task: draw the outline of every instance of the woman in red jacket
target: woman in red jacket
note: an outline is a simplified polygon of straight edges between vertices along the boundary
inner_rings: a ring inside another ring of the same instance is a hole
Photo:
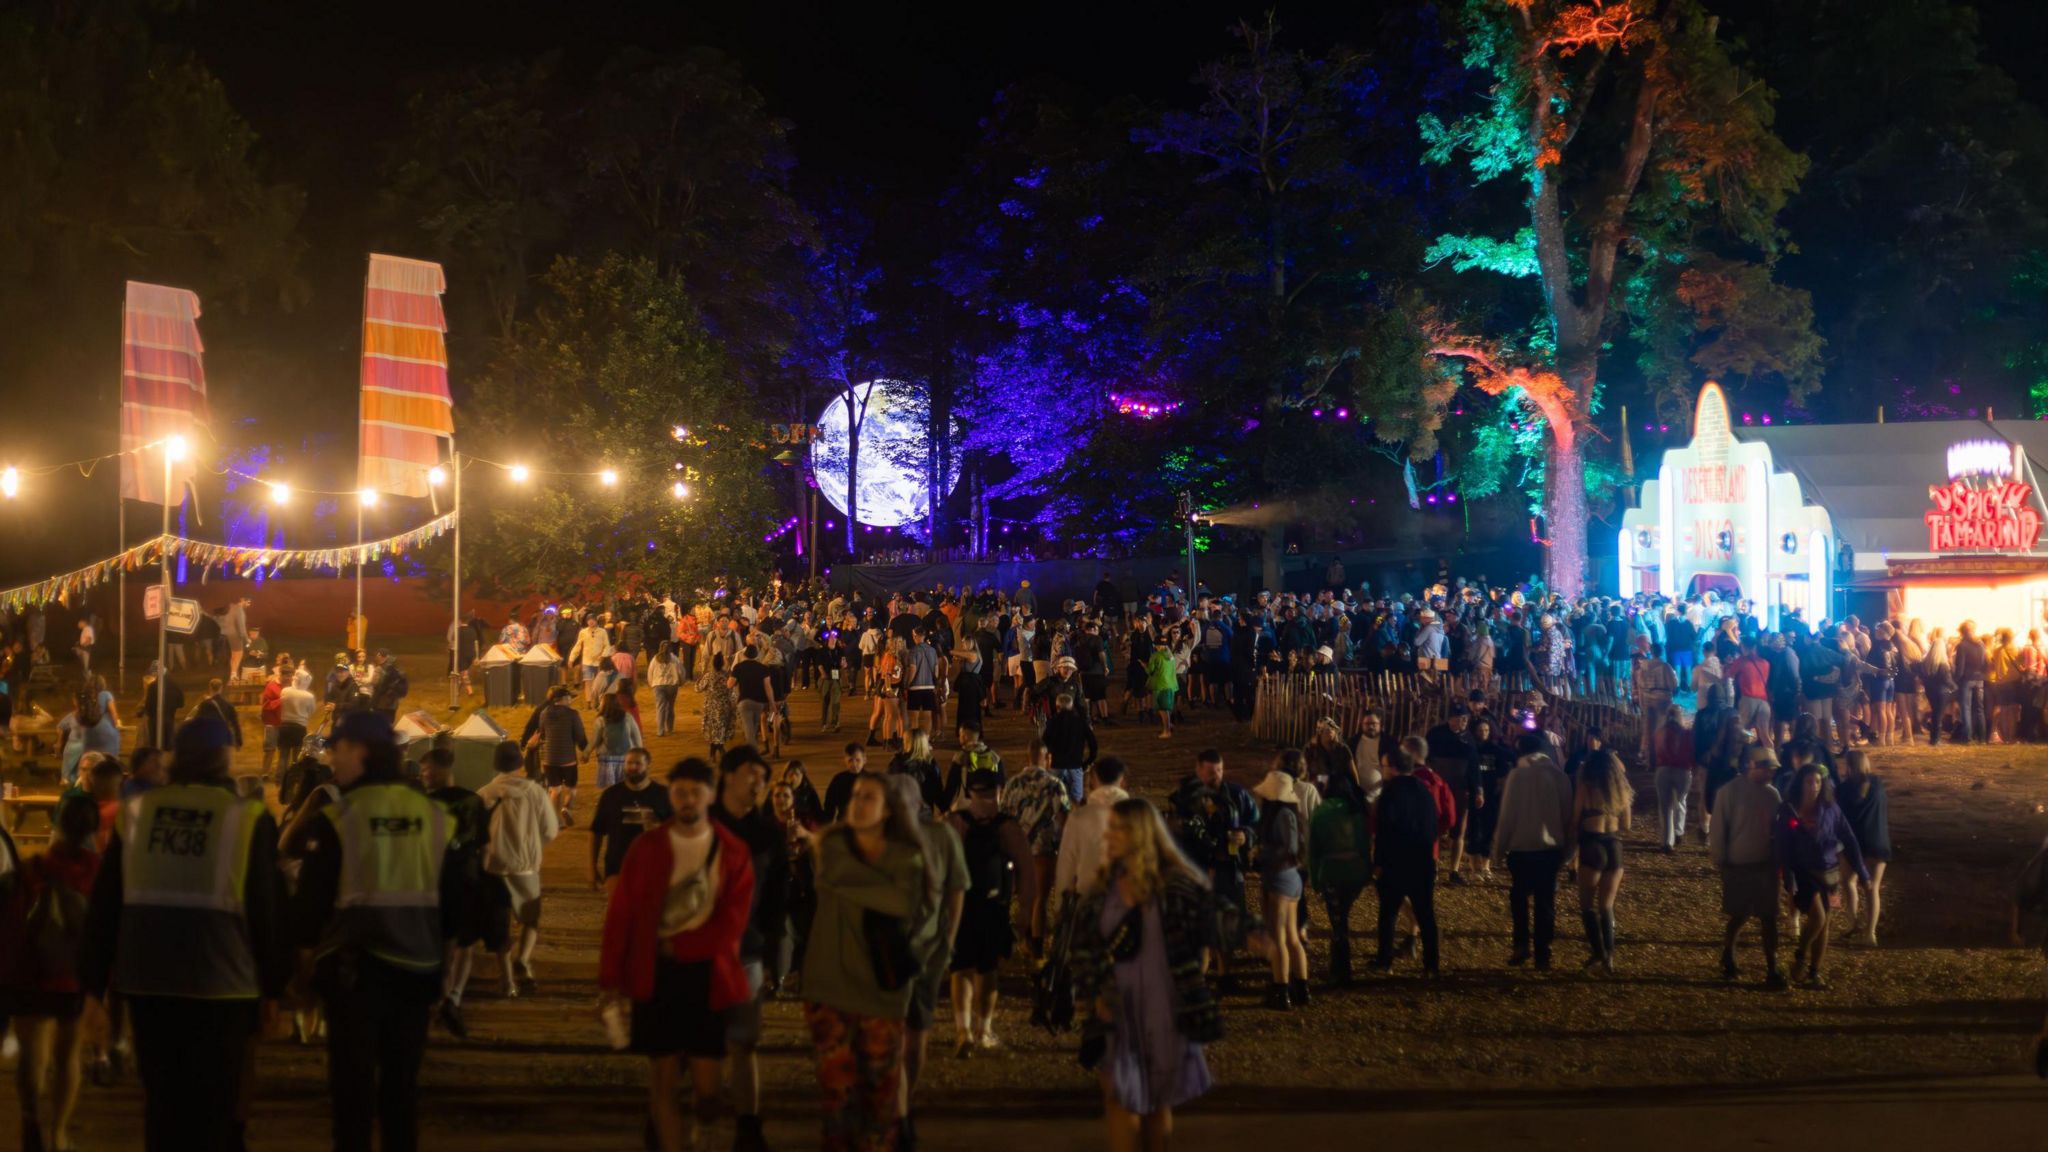
[[[43,856],[23,859],[20,877],[0,922],[0,995],[12,1012],[22,1050],[17,1068],[22,1134],[20,1148],[33,1152],[74,1148],[69,1131],[81,1083],[81,1018],[86,998],[78,981],[77,963],[84,916],[101,859],[94,845],[99,810],[89,797],[78,795],[63,800],[56,814],[56,838]],[[50,1094],[47,1111],[42,1107],[45,1090]]]
[[[725,1048],[725,1010],[747,999],[748,985],[738,949],[751,907],[754,878],[747,845],[710,819],[715,777],[711,764],[697,757],[679,761],[669,773],[668,788],[674,814],[668,822],[641,835],[628,851],[604,921],[599,981],[609,1020],[620,999],[631,1000],[631,1030],[612,1039],[650,1058],[650,1118],[661,1149],[672,1152],[696,1146],[697,1128],[716,1110]],[[686,1058],[694,1091],[695,1113],[687,1119],[676,1101]]]

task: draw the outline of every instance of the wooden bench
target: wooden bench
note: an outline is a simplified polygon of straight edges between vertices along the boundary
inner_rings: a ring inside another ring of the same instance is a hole
[[[17,840],[49,840],[54,834],[55,811],[61,798],[61,793],[39,793],[35,794],[23,794],[7,800],[0,800],[0,811],[4,816],[10,834]],[[21,829],[28,816],[39,813],[44,817],[45,830],[39,833],[25,832]]]

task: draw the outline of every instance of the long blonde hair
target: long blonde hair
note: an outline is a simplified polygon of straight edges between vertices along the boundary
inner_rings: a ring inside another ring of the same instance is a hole
[[[1575,803],[1582,816],[1591,810],[1603,817],[1623,818],[1631,812],[1634,794],[1627,778],[1625,765],[1618,754],[1609,749],[1598,753],[1581,768],[1579,778],[1579,798]]]
[[[1148,799],[1132,797],[1116,802],[1112,807],[1112,821],[1120,821],[1131,848],[1128,859],[1122,862],[1122,875],[1129,883],[1138,904],[1157,898],[1164,890],[1169,873],[1176,872],[1207,887],[1207,879],[1182,852],[1158,810]],[[1106,888],[1119,862],[1107,859],[1095,885],[1099,889]]]

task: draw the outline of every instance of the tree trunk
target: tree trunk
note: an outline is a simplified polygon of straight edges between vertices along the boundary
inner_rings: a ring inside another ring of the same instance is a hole
[[[1544,505],[1549,543],[1545,561],[1545,577],[1550,591],[1577,598],[1584,590],[1587,562],[1587,506],[1582,443],[1576,440],[1567,448],[1552,437],[1547,455]]]

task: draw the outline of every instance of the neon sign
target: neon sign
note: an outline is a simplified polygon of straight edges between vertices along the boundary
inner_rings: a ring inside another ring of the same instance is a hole
[[[2015,472],[2014,446],[2002,440],[1969,440],[1951,445],[1947,450],[1948,475],[1952,480],[1967,477],[2012,477]]]
[[[1958,479],[1945,486],[1931,486],[1928,495],[1935,506],[1924,514],[1929,533],[1931,552],[2032,551],[2038,542],[2043,522],[2032,500],[2033,486],[2008,479],[1976,488]]]

